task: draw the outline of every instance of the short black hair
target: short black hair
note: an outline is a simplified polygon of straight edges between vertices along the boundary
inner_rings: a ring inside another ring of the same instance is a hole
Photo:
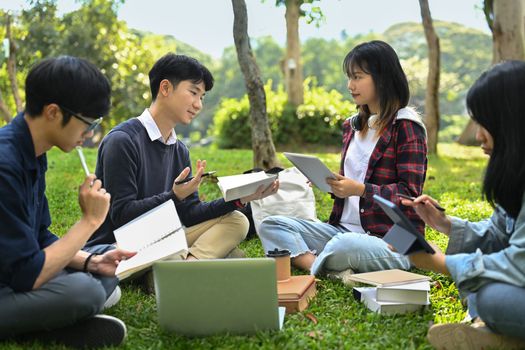
[[[161,81],[165,79],[169,80],[175,88],[181,81],[189,80],[197,84],[203,82],[205,86],[205,91],[212,90],[214,79],[210,71],[196,59],[183,55],[179,55],[172,53],[168,53],[159,59],[153,66],[149,73],[150,85],[152,96],[152,100],[155,101],[159,91]]]
[[[384,129],[393,121],[399,109],[406,107],[409,101],[410,95],[408,80],[395,51],[390,45],[383,41],[375,40],[359,44],[348,53],[343,62],[343,69],[348,78],[352,77],[357,67],[367,74],[371,74],[380,103],[379,129]],[[361,125],[367,125],[366,121],[371,113],[366,106],[359,106],[359,116],[362,120]]]
[[[26,78],[25,86],[26,100],[25,112],[32,117],[38,116],[42,113],[44,106],[53,103],[86,117],[96,119],[109,113],[111,103],[110,99],[111,91],[110,84],[108,80],[95,65],[84,59],[70,56],[61,56],[42,60],[32,68]],[[67,124],[71,117],[70,113],[62,109],[64,117],[63,125]]]
[[[496,65],[481,75],[468,92],[466,102],[471,118],[489,132],[493,139],[494,144],[484,178],[483,193],[491,205],[499,204],[512,218],[517,218],[522,206],[522,200],[525,190],[525,164],[522,153],[525,148],[525,100],[522,95],[525,90],[525,61],[507,61]]]

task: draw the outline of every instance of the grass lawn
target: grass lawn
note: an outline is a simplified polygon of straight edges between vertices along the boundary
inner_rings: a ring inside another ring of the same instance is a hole
[[[368,311],[364,306],[353,299],[351,290],[340,283],[320,278],[318,282],[318,295],[305,312],[286,316],[282,332],[262,332],[253,336],[216,336],[204,338],[188,338],[162,332],[156,321],[156,306],[154,297],[132,287],[123,288],[123,296],[119,304],[106,312],[122,319],[128,327],[128,340],[122,348],[133,349],[214,349],[218,348],[237,349],[265,348],[294,349],[351,349],[431,349],[426,339],[426,333],[430,323],[454,322],[462,320],[465,313],[459,301],[455,286],[448,277],[428,272],[434,281],[431,292],[431,305],[426,311],[400,316],[380,316]],[[487,159],[479,149],[449,144],[441,144],[439,148],[441,157],[430,157],[425,192],[437,199],[447,209],[447,213],[472,220],[479,220],[489,216],[492,211],[489,205],[481,200],[481,179]],[[65,154],[55,149],[48,154],[47,193],[53,222],[51,230],[61,236],[81,217],[77,201],[77,189],[84,177],[76,152]],[[209,170],[216,170],[219,176],[237,174],[252,167],[251,150],[214,150],[207,148],[196,148],[191,150],[193,162],[199,158],[207,160]],[[318,217],[323,220],[328,219],[332,202],[329,196],[316,190]],[[218,186],[206,179],[200,190],[202,199],[210,200],[220,197]],[[250,257],[264,256],[260,241],[256,239],[242,243],[242,247]],[[333,170],[337,170],[340,155],[333,153],[317,154]],[[448,240],[427,227],[427,238],[439,245],[443,250]],[[96,150],[86,150],[88,163],[93,172],[96,159]],[[0,349],[25,349],[28,344],[0,343]],[[279,155],[284,166],[291,166],[283,156]],[[36,344],[30,344],[32,349],[44,348]]]

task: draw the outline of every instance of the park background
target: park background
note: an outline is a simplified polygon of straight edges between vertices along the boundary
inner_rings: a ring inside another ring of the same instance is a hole
[[[438,129],[436,147],[430,155],[425,192],[439,200],[449,214],[477,221],[491,214],[491,208],[481,197],[481,181],[487,157],[476,147],[455,143],[470,121],[465,106],[465,95],[476,78],[493,63],[506,58],[525,59],[522,22],[520,32],[511,41],[491,34],[498,23],[514,23],[516,14],[523,16],[525,0],[466,0],[462,1],[370,0],[366,2],[351,0],[294,1],[247,0],[247,14],[249,39],[265,92],[266,124],[271,132],[262,145],[278,150],[266,162],[290,166],[280,151],[298,151],[316,154],[334,170],[338,169],[342,121],[356,111],[347,89],[341,62],[348,51],[361,42],[378,39],[388,42],[397,52],[409,79],[412,97],[410,103],[426,118],[429,66],[435,63],[428,59],[429,46],[421,20],[423,4],[429,5],[434,33],[439,39],[439,78],[436,92]],[[157,59],[168,51],[193,56],[209,67],[215,78],[215,87],[205,96],[204,111],[188,127],[177,127],[177,135],[190,146],[193,159],[205,159],[221,176],[239,173],[262,163],[253,144],[250,104],[233,37],[233,11],[231,2],[224,0],[193,1],[129,0],[36,1],[2,0],[0,4],[0,39],[4,38],[0,52],[0,125],[6,124],[23,106],[25,76],[33,64],[43,58],[66,54],[84,57],[99,66],[112,83],[112,111],[86,152],[90,168],[95,169],[97,143],[116,124],[139,115],[151,101],[147,73]],[[129,336],[125,348],[159,349],[164,348],[431,348],[425,337],[430,322],[459,322],[465,314],[453,282],[446,276],[425,272],[434,278],[430,309],[419,313],[387,317],[373,314],[353,300],[351,290],[338,282],[322,279],[318,283],[319,294],[307,311],[288,316],[283,332],[263,332],[254,336],[220,336],[192,339],[164,333],[157,326],[155,298],[138,288],[124,288],[122,303],[107,312],[124,320],[128,326]],[[80,217],[76,190],[84,176],[75,155],[52,150],[49,154],[48,195],[53,222],[51,229],[60,236]],[[297,23],[297,51],[291,50],[285,14],[291,3],[301,5]],[[290,98],[290,70],[299,67],[302,74],[300,83],[303,92],[299,102]],[[318,217],[326,221],[331,209],[331,197],[315,189]],[[219,199],[220,193],[213,179],[206,179],[199,193],[203,200]],[[252,257],[264,255],[257,239],[242,243],[242,248]],[[444,249],[448,240],[427,227],[427,237]],[[496,51],[504,45],[521,48],[521,56]],[[28,344],[0,343],[2,349],[22,349]],[[462,143],[474,144],[471,133]],[[291,54],[297,62],[289,64]]]

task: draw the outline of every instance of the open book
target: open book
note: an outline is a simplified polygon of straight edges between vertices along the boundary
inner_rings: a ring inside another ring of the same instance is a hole
[[[265,188],[274,182],[277,178],[277,174],[267,174],[263,171],[259,172],[244,174],[230,176],[218,177],[218,185],[223,195],[225,201],[231,201],[254,194],[261,185]]]
[[[130,259],[121,261],[116,270],[116,276],[121,280],[139,271],[151,266],[155,261],[171,259],[184,259],[187,254],[188,248],[185,235],[173,201],[170,200],[143,214],[125,225],[114,231],[114,233],[118,247],[130,251],[135,251],[138,253]]]

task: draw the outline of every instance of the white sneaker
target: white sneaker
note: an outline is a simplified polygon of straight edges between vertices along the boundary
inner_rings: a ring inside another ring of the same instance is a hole
[[[357,284],[356,283],[355,281],[349,279],[349,277],[355,272],[351,269],[345,269],[347,270],[339,271],[327,271],[326,273],[326,277],[333,280],[337,280],[342,282],[345,285],[349,287],[353,287]]]
[[[121,290],[118,284],[112,293],[108,298],[105,303],[103,309],[107,309],[110,308],[118,303],[121,297]]]
[[[454,350],[471,350],[494,349],[525,349],[525,340],[506,336],[492,332],[482,321],[469,325],[464,323],[444,324],[433,325],[428,331],[427,338],[433,347],[437,349]]]

